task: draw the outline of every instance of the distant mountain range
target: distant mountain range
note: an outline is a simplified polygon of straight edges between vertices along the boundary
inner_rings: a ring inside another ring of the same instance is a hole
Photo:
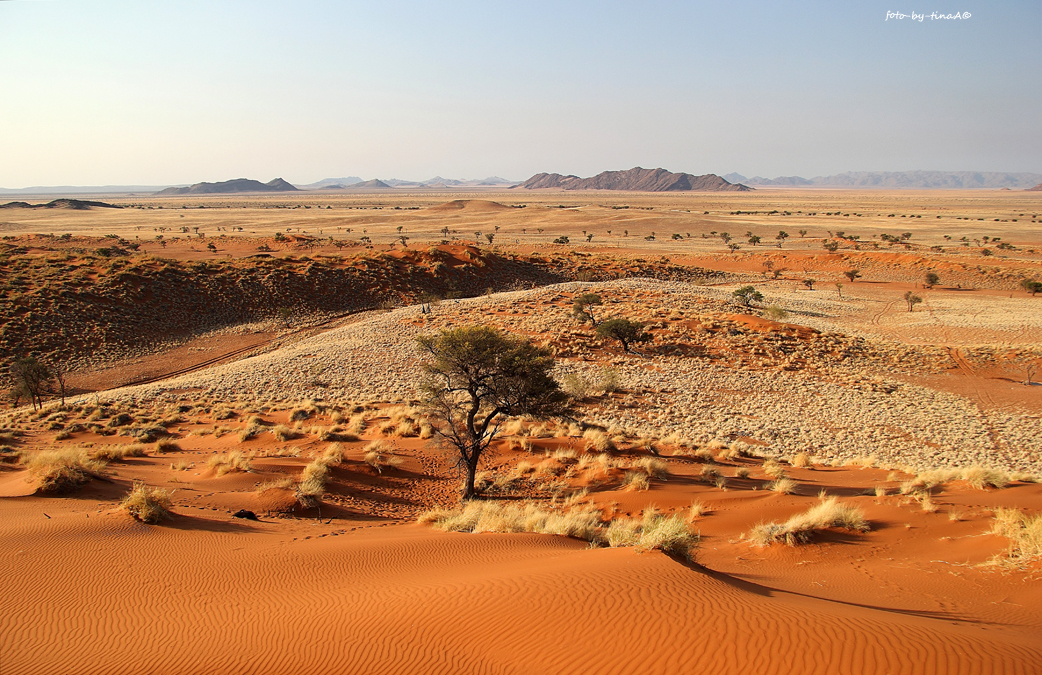
[[[484,187],[513,186],[516,182],[494,176],[483,179],[462,180],[458,179],[447,179],[439,176],[423,181],[410,181],[398,179],[375,179],[364,182],[362,178],[355,176],[338,178],[329,178],[313,183],[299,186],[305,189],[323,189],[327,190],[350,189],[419,188],[454,187]]]
[[[164,189],[155,194],[160,195],[214,194],[256,192],[284,192],[299,191],[297,188],[281,178],[274,179],[266,183],[262,183],[256,180],[242,178],[214,183],[202,182],[186,187],[172,187]]]
[[[1042,174],[1028,173],[976,172],[908,171],[904,172],[851,172],[808,179],[797,176],[781,177],[769,179],[758,176],[748,178],[736,173],[725,174],[724,178],[732,182],[739,182],[755,186],[808,186],[864,188],[970,189],[991,188],[1028,189],[1042,181]]]
[[[653,169],[635,168],[624,171],[606,171],[590,178],[582,178],[572,175],[540,173],[533,176],[526,181],[514,187],[525,189],[601,190],[639,191],[654,192],[683,191],[747,191],[752,188],[739,184],[734,184],[715,174],[696,176],[685,173],[673,173],[661,168]]]

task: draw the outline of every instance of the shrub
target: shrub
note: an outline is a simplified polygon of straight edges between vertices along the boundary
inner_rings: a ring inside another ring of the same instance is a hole
[[[277,440],[284,442],[297,438],[299,435],[296,431],[284,425],[276,425],[271,431]]]
[[[772,491],[784,494],[792,494],[798,485],[797,482],[787,478],[779,478],[768,484],[768,488]]]
[[[995,512],[992,532],[1009,539],[1009,548],[1008,555],[1010,563],[1019,564],[1027,563],[1042,557],[1042,513],[1031,517],[1016,509],[1008,509],[1000,508]]]
[[[753,528],[750,538],[753,543],[762,547],[778,541],[783,541],[792,546],[810,541],[816,532],[827,529],[834,528],[858,532],[865,532],[869,530],[869,526],[862,512],[859,508],[839,503],[836,497],[828,497],[807,511],[790,517],[784,524],[775,522],[761,523]]]
[[[778,321],[786,319],[789,315],[787,311],[782,308],[775,305],[770,305],[765,310],[766,315],[773,320]]]
[[[328,479],[328,465],[322,458],[318,458],[306,465],[302,473],[301,478],[295,489],[295,496],[298,502],[305,508],[313,508],[321,502],[321,497],[325,490],[326,483]]]
[[[144,445],[138,444],[132,444],[130,445],[114,445],[104,446],[91,450],[89,454],[92,459],[110,461],[116,461],[124,459],[128,457],[141,457],[146,455],[146,449]]]
[[[154,446],[154,451],[157,453],[164,453],[181,452],[182,448],[174,441],[167,439],[157,440]]]
[[[137,520],[150,524],[157,523],[170,515],[170,509],[172,505],[169,491],[158,488],[150,488],[141,482],[135,482],[131,490],[121,502],[121,507]]]
[[[621,387],[621,375],[618,369],[614,367],[605,367],[601,369],[598,378],[597,387],[603,392],[608,394],[620,391]]]
[[[364,450],[364,461],[380,473],[384,468],[395,467],[399,466],[403,461],[389,452],[385,443],[381,441],[373,441],[366,446]]]
[[[663,480],[667,478],[669,474],[668,464],[661,460],[649,457],[643,457],[632,463],[632,468],[638,469],[644,472],[648,477]]]
[[[650,489],[650,483],[646,474],[639,471],[629,471],[624,475],[623,484],[623,488],[628,491],[646,491]]]
[[[39,484],[38,490],[45,493],[64,493],[75,489],[86,483],[93,477],[99,477],[105,464],[102,460],[89,458],[83,450],[70,449],[37,452],[26,461],[26,466],[31,475]]]
[[[247,457],[241,452],[236,451],[223,455],[215,455],[210,457],[207,463],[208,467],[215,470],[217,476],[221,476],[231,472],[249,472],[252,467]]]
[[[699,535],[691,533],[687,524],[679,514],[667,517],[655,513],[653,509],[647,508],[641,520],[629,519],[613,520],[609,525],[606,535],[608,545],[612,547],[634,547],[640,550],[661,550],[666,554],[685,558],[689,560],[693,560],[693,552],[700,540]]]
[[[451,510],[439,508],[421,514],[418,522],[431,524],[438,529],[461,532],[492,532],[513,533],[528,532],[561,535],[593,542],[599,537],[599,511],[574,508],[564,512],[546,511],[532,504],[521,506],[486,500],[482,501],[470,501],[464,508]]]
[[[562,376],[561,388],[568,396],[575,400],[580,401],[588,397],[593,388],[592,383],[580,374],[576,373],[567,373]]]

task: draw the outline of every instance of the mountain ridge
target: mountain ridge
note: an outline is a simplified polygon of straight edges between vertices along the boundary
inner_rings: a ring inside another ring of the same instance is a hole
[[[629,170],[617,171],[606,171],[589,178],[553,173],[539,173],[520,184],[513,187],[524,189],[602,190],[661,192],[684,191],[747,191],[753,189],[745,185],[732,183],[715,174],[707,174],[699,176],[685,173],[674,173],[662,168],[650,169],[635,167]]]
[[[240,178],[213,183],[205,182],[197,183],[187,187],[172,187],[161,190],[154,194],[158,195],[214,194],[250,192],[284,192],[299,191],[296,187],[281,178],[276,178],[266,183],[251,179]]]

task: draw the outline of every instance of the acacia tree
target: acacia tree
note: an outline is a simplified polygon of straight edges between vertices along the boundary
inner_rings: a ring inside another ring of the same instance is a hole
[[[843,273],[849,280],[852,284],[858,278],[862,276],[859,270],[855,269],[851,269],[844,272]]]
[[[34,409],[43,408],[42,399],[52,378],[52,373],[48,366],[33,356],[28,356],[14,362],[9,369],[16,388],[29,397]]]
[[[555,360],[548,350],[532,345],[528,340],[503,333],[494,328],[485,326],[465,326],[418,337],[419,350],[429,358],[422,366],[427,378],[422,387],[424,408],[432,421],[437,433],[459,455],[458,463],[466,472],[462,496],[466,500],[476,497],[475,477],[482,456],[498,433],[500,424],[509,416],[527,415],[538,419],[564,413],[568,398],[551,375]]]
[[[747,307],[754,302],[761,302],[763,299],[763,295],[752,286],[744,286],[734,291],[732,294],[742,305]]]
[[[931,289],[941,281],[939,275],[932,271],[925,274],[923,284],[926,289]]]
[[[609,338],[619,340],[625,352],[629,352],[629,345],[633,343],[642,343],[651,341],[654,337],[644,331],[644,323],[623,318],[613,318],[605,321],[596,328],[596,335],[603,338]]]
[[[906,291],[903,297],[906,302],[908,306],[908,311],[911,312],[913,311],[915,305],[923,302],[922,298],[914,294],[910,291]]]
[[[597,294],[589,293],[581,295],[575,299],[572,313],[573,317],[584,323],[588,320],[593,326],[597,326],[597,322],[592,307],[603,304],[601,296]]]

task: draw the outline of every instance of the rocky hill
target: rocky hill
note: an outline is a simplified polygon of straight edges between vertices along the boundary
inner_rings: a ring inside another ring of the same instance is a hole
[[[758,186],[805,186],[869,188],[950,189],[1026,189],[1042,180],[1042,174],[1027,173],[985,172],[908,171],[904,172],[851,172],[808,179],[797,176],[786,176],[770,179],[759,176],[748,178],[737,173],[725,175],[728,180]]]
[[[734,184],[714,174],[696,176],[685,173],[673,173],[661,168],[652,169],[635,168],[624,171],[606,171],[590,178],[582,178],[572,175],[538,173],[516,187],[526,189],[599,190],[641,191],[648,192],[689,191],[746,191],[752,189],[744,185]]]
[[[158,195],[217,194],[253,192],[280,192],[299,191],[297,188],[281,178],[277,178],[265,183],[255,180],[244,178],[214,183],[203,182],[187,187],[175,187],[167,188],[156,193]]]

